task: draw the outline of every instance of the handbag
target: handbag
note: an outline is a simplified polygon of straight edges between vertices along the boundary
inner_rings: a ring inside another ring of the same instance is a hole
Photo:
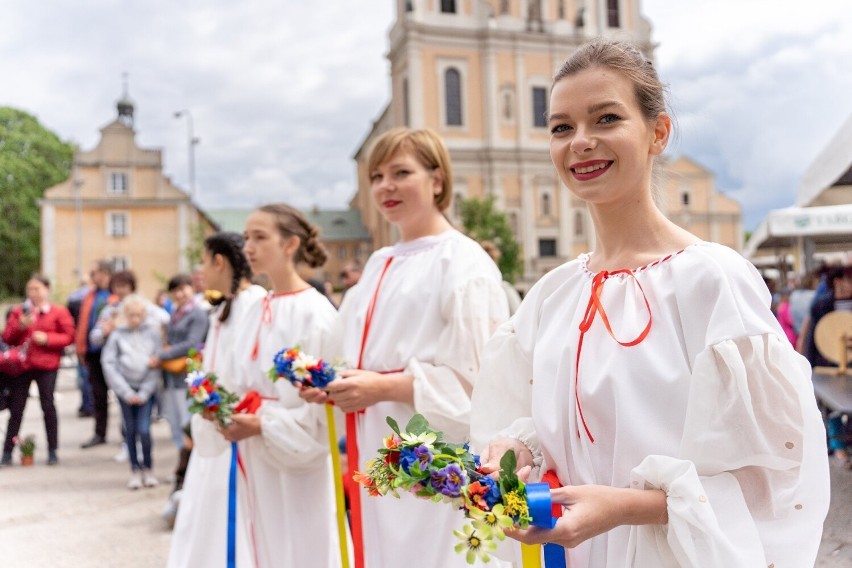
[[[18,346],[11,346],[0,354],[0,373],[9,376],[17,376],[27,370],[27,352],[28,342]]]
[[[184,356],[177,358],[162,360],[159,366],[165,371],[172,374],[182,374],[186,373],[188,368],[187,361],[188,357]]]

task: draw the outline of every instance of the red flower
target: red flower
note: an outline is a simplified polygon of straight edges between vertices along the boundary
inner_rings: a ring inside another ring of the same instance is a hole
[[[353,475],[353,480],[362,485],[367,489],[370,496],[381,496],[376,487],[375,482],[369,475],[356,471]]]

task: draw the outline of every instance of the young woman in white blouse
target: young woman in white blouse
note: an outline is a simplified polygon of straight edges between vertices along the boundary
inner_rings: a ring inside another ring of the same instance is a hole
[[[492,331],[509,316],[498,269],[479,244],[455,230],[443,215],[452,198],[452,173],[448,153],[441,139],[430,130],[394,129],[380,136],[374,144],[367,162],[375,208],[399,231],[399,243],[376,251],[367,262],[358,285],[348,291],[340,309],[344,326],[343,355],[355,368],[327,387],[328,398],[347,413],[347,446],[350,468],[363,471],[389,432],[385,417],[392,416],[403,427],[416,412],[422,414],[451,441],[464,443],[469,437],[470,395],[479,366],[481,350]],[[364,566],[357,549],[363,533],[363,560],[369,568],[399,567],[402,558],[411,566],[467,567],[464,557],[452,551],[457,540],[451,531],[465,520],[457,511],[403,494],[402,499],[368,497],[361,487],[350,495],[356,568]],[[312,401],[325,402],[326,395],[314,389],[302,395]]]
[[[566,545],[570,567],[700,567],[813,566],[829,496],[824,430],[813,398],[808,363],[793,350],[770,310],[770,295],[754,267],[731,249],[701,240],[667,220],[654,204],[651,187],[653,161],[666,147],[672,130],[663,88],[651,63],[631,45],[601,40],[579,48],[555,75],[550,102],[551,157],[562,182],[589,207],[596,234],[595,250],[548,273],[531,289],[514,318],[500,328],[487,346],[473,398],[472,437],[492,470],[506,448],[516,449],[522,466],[552,470],[565,487],[552,491],[553,500],[565,509],[554,530],[533,528],[513,535],[522,542]]]
[[[224,565],[222,558],[227,537],[229,480],[232,457],[231,446],[217,431],[213,421],[194,415],[191,420],[193,449],[188,466],[172,537],[168,566],[172,567]],[[218,292],[222,295],[211,303],[216,304],[210,315],[210,323],[204,345],[202,364],[204,372],[216,373],[219,385],[231,392],[236,390],[236,351],[233,346],[238,336],[244,332],[242,321],[249,308],[266,295],[266,289],[251,283],[252,271],[243,252],[244,238],[238,233],[220,232],[205,238],[201,266],[206,289]],[[236,567],[253,566],[244,519],[240,519],[235,535]],[[221,543],[215,547],[210,543]]]
[[[238,442],[242,485],[237,492],[257,567],[266,568],[281,566],[306,567],[340,566],[341,562],[335,511],[335,497],[325,412],[320,406],[307,403],[299,397],[297,389],[284,379],[273,383],[268,375],[276,353],[285,348],[300,347],[306,354],[331,360],[340,335],[338,313],[327,298],[299,276],[296,265],[303,262],[311,267],[321,266],[326,260],[325,250],[319,241],[319,231],[295,208],[282,204],[269,204],[256,209],[246,220],[244,251],[254,272],[268,277],[272,290],[249,308],[234,339],[236,392],[244,398],[241,404],[245,411],[232,416],[234,424],[220,430],[227,441]]]

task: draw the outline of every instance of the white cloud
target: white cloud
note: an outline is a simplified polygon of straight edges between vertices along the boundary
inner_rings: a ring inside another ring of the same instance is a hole
[[[254,204],[269,200],[288,200],[299,206],[345,207],[355,186],[352,154],[389,98],[387,35],[394,11],[391,1],[353,2],[342,0],[319,2],[260,0],[244,3],[209,0],[127,2],[123,0],[28,2],[14,1],[3,6],[4,31],[0,38],[1,105],[16,106],[37,115],[46,126],[89,149],[98,140],[98,128],[113,120],[123,72],[130,73],[130,93],[137,105],[136,123],[140,145],[163,148],[166,173],[185,188],[188,184],[186,121],[172,116],[175,110],[190,108],[201,143],[196,147],[197,183],[200,202],[207,207]],[[785,1],[751,0],[644,0],[641,10],[654,27],[658,66],[663,79],[671,83],[680,134],[670,153],[684,153],[716,173],[718,186],[743,202],[747,229],[755,226],[768,208],[792,204],[800,175],[852,111],[852,41],[852,3],[847,0]]]

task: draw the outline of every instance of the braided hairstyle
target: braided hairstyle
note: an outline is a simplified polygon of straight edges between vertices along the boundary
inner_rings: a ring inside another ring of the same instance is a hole
[[[295,235],[300,239],[300,246],[295,256],[295,263],[303,262],[312,268],[320,267],[327,261],[327,253],[319,238],[319,229],[307,220],[303,213],[288,205],[279,203],[264,205],[257,210],[273,215],[276,227],[281,235],[285,238]]]
[[[224,307],[219,318],[219,322],[225,322],[229,316],[233,299],[236,295],[243,279],[251,280],[252,270],[243,252],[244,240],[243,236],[234,232],[218,232],[206,238],[203,246],[210,256],[220,255],[228,262],[232,269],[232,278],[230,290],[230,295],[224,295],[221,299],[212,301],[211,304],[216,305],[224,302]]]

